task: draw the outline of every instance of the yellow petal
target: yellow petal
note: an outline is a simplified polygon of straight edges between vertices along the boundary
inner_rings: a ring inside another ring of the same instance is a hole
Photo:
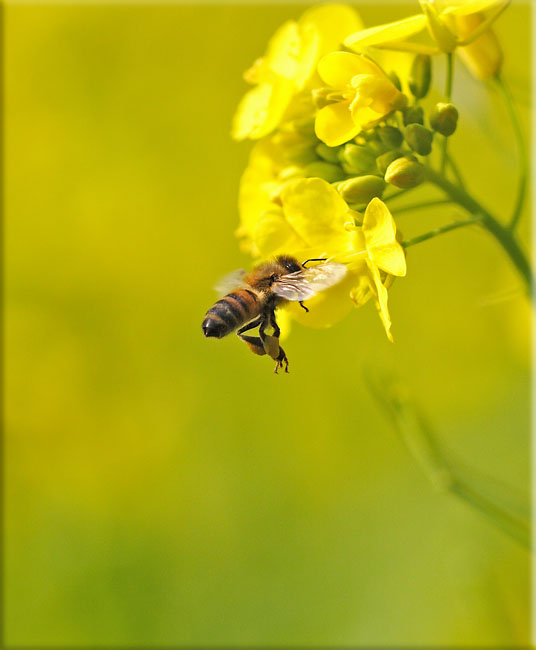
[[[319,62],[318,67],[318,72],[323,81],[333,88],[342,89],[350,84],[353,77],[361,74],[378,75],[383,75],[379,67],[372,61],[362,56],[348,52],[332,52],[323,57]]]
[[[331,254],[340,251],[345,250],[349,243],[349,233],[343,228],[347,220],[347,204],[330,184],[320,178],[308,178],[289,182],[281,191],[281,199],[285,216],[288,222],[297,234],[310,247],[320,246]]]
[[[359,131],[373,125],[373,123],[380,119],[385,113],[389,112],[390,109],[384,112],[378,112],[369,106],[364,106],[354,105],[351,112],[354,124],[359,127]]]
[[[242,99],[234,116],[232,130],[232,137],[237,140],[242,140],[249,137],[254,139],[259,138],[269,133],[279,124],[292,97],[294,90],[294,85],[287,80],[281,78],[273,83],[262,83],[248,91]]]
[[[306,313],[298,303],[294,302],[287,305],[284,310],[295,320],[303,325],[316,328],[326,328],[332,326],[343,318],[352,310],[353,306],[350,296],[351,287],[356,283],[356,277],[349,273],[342,281],[326,290],[320,292],[305,303],[310,312]]]
[[[318,138],[326,144],[331,147],[337,146],[344,143],[353,138],[360,132],[362,127],[358,124],[355,124],[350,111],[350,101],[346,101],[328,105],[322,108],[317,114],[315,122],[315,132]]]
[[[340,49],[345,38],[350,34],[362,28],[363,24],[359,16],[356,11],[346,5],[330,4],[313,7],[305,11],[301,18],[298,21],[300,25],[313,25],[317,31],[320,41],[320,50],[321,54]]]
[[[442,13],[460,16],[463,16],[484,11],[492,7],[505,3],[504,0],[448,0],[443,2],[443,5],[448,5],[443,9]]]
[[[378,267],[372,262],[367,262],[368,267],[372,277],[373,282],[377,308],[389,341],[393,342],[393,338],[391,332],[391,321],[388,306],[388,292],[381,279]]]
[[[405,39],[423,30],[426,25],[426,18],[421,14],[405,19],[359,31],[346,38],[344,42],[344,45],[353,49],[360,49],[366,47]]]
[[[274,73],[294,83],[300,90],[314,71],[314,67],[318,56],[318,36],[313,26],[300,26],[294,21],[288,21],[279,28],[270,41],[266,56],[267,64]]]
[[[457,52],[466,66],[477,79],[484,80],[490,79],[501,69],[503,58],[502,50],[499,41],[492,30],[488,29],[479,37],[470,44],[466,46],[457,48]],[[459,37],[462,41],[478,28],[482,22],[482,17],[478,14],[463,16],[456,16],[456,23]]]
[[[403,247],[396,241],[396,227],[393,217],[385,204],[378,198],[373,198],[367,206],[363,222],[363,232],[370,259],[380,268],[391,275],[402,276],[406,275],[406,261]]]
[[[304,248],[306,244],[304,242],[288,222],[281,209],[274,208],[259,215],[258,219],[253,228],[253,241],[260,253],[261,257],[267,258],[279,253],[287,253],[295,249]]]
[[[366,304],[373,295],[371,291],[371,277],[366,263],[362,262],[359,272],[353,277],[357,278],[357,283],[354,279],[354,285],[350,293],[351,299],[358,308]]]

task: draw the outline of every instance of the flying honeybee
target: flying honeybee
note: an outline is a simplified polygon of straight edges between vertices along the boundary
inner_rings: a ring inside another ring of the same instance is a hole
[[[276,322],[275,309],[288,301],[297,301],[306,312],[310,311],[302,302],[312,297],[318,292],[338,283],[346,275],[346,266],[338,263],[325,263],[310,267],[305,267],[308,262],[326,262],[324,258],[308,259],[301,266],[294,257],[280,255],[273,260],[259,265],[248,273],[242,270],[236,271],[224,277],[217,287],[224,296],[211,307],[206,314],[201,327],[206,337],[221,338],[236,330],[238,335],[256,355],[268,355],[276,361],[275,374],[285,363],[285,371],[288,372],[288,358],[279,343],[280,330]],[[245,332],[259,327],[259,337],[246,335]],[[265,331],[271,327],[271,335]]]

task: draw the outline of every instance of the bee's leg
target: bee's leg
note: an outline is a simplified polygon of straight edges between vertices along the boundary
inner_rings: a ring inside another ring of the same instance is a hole
[[[247,345],[251,351],[255,354],[262,356],[267,354],[263,342],[259,337],[255,337],[244,335],[240,335],[240,337]]]
[[[237,335],[241,337],[242,334],[247,331],[253,329],[257,327],[261,324],[263,320],[263,316],[259,316],[258,318],[245,325],[238,330],[236,331]]]
[[[272,336],[268,337],[264,332],[266,325],[266,320],[262,323],[259,332],[260,335],[263,340],[266,351],[276,361],[276,365],[274,371],[276,375],[285,362],[285,372],[288,373],[288,360],[286,354],[281,346],[279,345],[280,329],[276,321],[275,314],[275,310],[272,310],[269,315],[269,323],[273,328],[274,332]]]
[[[237,331],[237,335],[247,344],[249,348],[253,353],[261,356],[266,354],[266,351],[264,347],[263,342],[260,337],[254,337],[245,335],[244,332],[248,331],[257,327],[262,323],[263,319],[262,317],[258,317],[258,318],[248,323],[242,327]]]
[[[279,368],[283,367],[283,362],[285,365],[285,373],[289,373],[288,369],[289,365],[288,359],[282,347],[279,347],[279,354],[276,360],[276,365],[274,371],[275,374],[279,374],[278,373]]]
[[[308,314],[309,310],[303,303],[303,301],[299,301],[300,306],[301,306]]]

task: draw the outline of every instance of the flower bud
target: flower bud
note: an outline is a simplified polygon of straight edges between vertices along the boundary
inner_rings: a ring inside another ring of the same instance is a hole
[[[280,148],[285,161],[290,164],[305,165],[318,159],[314,150],[315,144],[313,140],[295,132],[280,132],[274,135],[273,140],[274,144]]]
[[[404,109],[403,114],[403,122],[405,126],[412,123],[424,124],[424,112],[422,107],[418,106],[411,106]]]
[[[376,158],[376,165],[380,174],[384,175],[389,165],[395,160],[404,155],[400,151],[392,150],[394,151],[389,151]]]
[[[339,147],[331,147],[321,142],[316,146],[315,150],[317,155],[324,160],[331,163],[337,164],[339,161]]]
[[[405,109],[408,103],[408,98],[403,92],[399,92],[390,104],[392,110],[401,110]]]
[[[373,140],[368,143],[367,147],[372,153],[376,157],[386,152],[388,148],[382,140],[378,139],[379,140]]]
[[[385,126],[377,128],[377,133],[382,143],[390,150],[396,149],[400,147],[403,141],[403,136],[399,129],[395,127],[391,126]]]
[[[306,177],[318,177],[330,183],[341,180],[345,175],[345,174],[341,167],[337,165],[323,161],[315,161],[306,166],[303,171]]]
[[[423,165],[409,157],[401,157],[392,162],[388,167],[385,174],[385,181],[398,188],[405,189],[415,187],[424,181],[425,171]]]
[[[458,112],[453,104],[438,103],[433,110],[430,117],[430,126],[436,131],[445,136],[450,136],[455,132],[458,118]]]
[[[415,56],[411,69],[408,82],[410,90],[415,97],[419,99],[425,97],[429,91],[431,79],[431,57],[423,54],[419,54]]]
[[[391,81],[400,92],[402,88],[402,87],[400,79],[395,71],[390,71],[387,75]]]
[[[421,125],[422,124],[412,123],[405,128],[404,135],[406,141],[412,150],[421,155],[425,156],[430,154],[431,152],[433,136],[433,132]]]
[[[350,174],[357,174],[369,172],[375,169],[375,156],[371,150],[364,146],[348,143],[339,151],[339,158],[345,171]]]
[[[371,175],[366,175],[342,181],[336,185],[336,189],[344,200],[349,203],[366,204],[374,197],[381,197],[386,184],[383,179],[377,176]]]
[[[300,134],[307,136],[315,136],[314,127],[315,122],[314,118],[309,117],[301,119],[292,121],[292,127],[294,131]]]

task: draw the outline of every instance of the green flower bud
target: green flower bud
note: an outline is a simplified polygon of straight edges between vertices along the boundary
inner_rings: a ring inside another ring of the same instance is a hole
[[[375,157],[384,153],[389,149],[381,140],[376,140],[368,143],[367,147],[372,153]]]
[[[375,170],[375,155],[369,148],[364,146],[348,143],[339,150],[339,158],[345,171],[350,174],[360,174]]]
[[[401,91],[402,87],[400,79],[395,71],[390,71],[387,75],[392,82],[399,91]]]
[[[433,110],[430,119],[430,124],[434,130],[445,136],[450,136],[455,132],[458,118],[458,112],[454,105],[449,103],[438,103]]]
[[[403,189],[413,188],[423,182],[425,177],[425,171],[424,166],[414,160],[410,157],[402,157],[397,159],[390,164],[385,173],[385,181],[396,187]]]
[[[393,102],[391,102],[391,106],[393,110],[403,110],[407,107],[408,100],[407,96],[403,93],[399,93]]]
[[[411,69],[408,82],[410,90],[415,97],[419,99],[425,97],[429,91],[431,79],[431,57],[423,54],[419,54],[415,56]]]
[[[339,193],[346,202],[350,203],[367,204],[373,197],[381,197],[386,184],[382,178],[372,175],[363,176],[351,178],[336,184],[336,188]]]
[[[425,156],[431,154],[433,136],[433,132],[421,125],[422,124],[412,123],[405,128],[404,135],[406,141],[412,150],[421,155]]]
[[[411,106],[404,109],[403,114],[403,121],[405,126],[412,123],[424,124],[424,112],[421,106]]]
[[[377,133],[382,143],[386,146],[388,150],[396,149],[400,147],[403,141],[403,136],[399,129],[395,127],[391,126],[386,126],[377,128]]]
[[[308,136],[314,136],[315,132],[314,130],[315,120],[312,118],[309,117],[298,120],[294,120],[292,123],[292,126],[295,131],[300,134]]]
[[[315,150],[317,155],[324,160],[328,162],[337,164],[339,161],[339,147],[330,147],[323,143],[321,143],[316,146]]]
[[[299,165],[305,165],[318,159],[315,150],[315,140],[293,132],[278,132],[274,137],[273,141],[277,146],[281,148],[283,152],[284,160],[290,164]]]
[[[394,150],[395,151],[389,151],[376,158],[376,164],[379,171],[383,176],[391,162],[404,155],[402,152]]]
[[[305,177],[318,177],[330,183],[344,179],[345,174],[341,167],[337,165],[323,161],[317,161],[311,163],[304,168]]]

